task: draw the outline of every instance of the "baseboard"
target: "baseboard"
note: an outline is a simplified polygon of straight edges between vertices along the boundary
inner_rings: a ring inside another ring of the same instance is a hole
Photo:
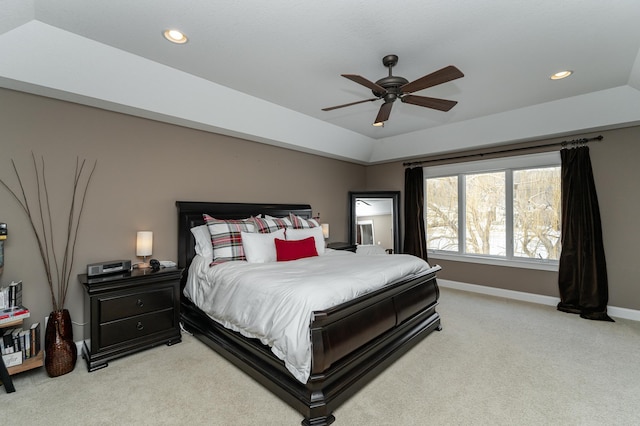
[[[550,306],[557,306],[560,299],[555,297],[504,289],[441,279],[438,279],[438,285],[442,287],[455,289],[517,300],[540,304]],[[612,306],[608,306],[607,311],[610,316],[617,318],[626,319],[636,321],[640,321],[640,311],[631,309]]]

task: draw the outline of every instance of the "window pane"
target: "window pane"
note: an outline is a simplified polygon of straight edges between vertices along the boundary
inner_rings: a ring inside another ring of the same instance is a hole
[[[465,185],[465,220],[466,240],[465,249],[466,253],[506,256],[506,248],[505,175],[503,171],[493,173],[466,174]]]
[[[427,249],[437,250],[458,251],[458,180],[457,176],[448,176],[450,177],[431,178],[427,179],[426,183]]]
[[[543,168],[513,171],[514,199],[514,256],[530,258],[558,260],[560,251],[560,214],[561,198],[560,167]]]

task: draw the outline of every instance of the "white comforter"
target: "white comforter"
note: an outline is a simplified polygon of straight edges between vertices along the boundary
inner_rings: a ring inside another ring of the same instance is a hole
[[[252,338],[257,338],[270,347],[274,354],[284,362],[286,367],[302,384],[307,382],[311,367],[311,348],[309,327],[313,311],[324,310],[379,288],[402,277],[432,269],[423,259],[408,255],[358,255],[345,251],[328,250],[324,255],[287,262],[251,263],[240,261],[227,262],[210,268],[208,260],[198,256],[192,262],[184,294],[212,318],[226,327]]]

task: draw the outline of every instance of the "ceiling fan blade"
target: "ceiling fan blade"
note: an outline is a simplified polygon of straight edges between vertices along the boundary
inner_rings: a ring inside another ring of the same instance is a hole
[[[402,102],[420,106],[434,109],[442,111],[448,111],[454,107],[457,103],[457,101],[454,101],[436,98],[419,96],[413,95],[406,95],[401,98]]]
[[[393,102],[385,102],[381,107],[375,120],[374,123],[382,123],[388,120],[390,115],[391,110],[393,105]]]
[[[386,89],[379,85],[370,81],[362,76],[351,74],[342,74],[342,76],[364,86],[368,88],[377,93],[381,93],[380,97],[381,96],[387,93]]]
[[[403,93],[411,93],[456,79],[463,77],[464,75],[459,69],[451,65],[446,67],[408,83],[400,88]]]
[[[378,98],[370,98],[372,99],[363,100],[345,104],[331,107],[323,108],[322,111],[330,111],[336,109],[350,106],[362,103],[374,101],[380,99]]]

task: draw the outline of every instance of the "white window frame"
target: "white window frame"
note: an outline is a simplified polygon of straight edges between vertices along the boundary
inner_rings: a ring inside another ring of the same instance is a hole
[[[556,167],[561,165],[560,153],[556,151],[552,152],[467,162],[428,167],[423,167],[424,179],[441,177],[458,175],[458,193],[459,213],[464,219],[464,180],[460,176],[467,174],[526,169],[542,167]],[[458,254],[448,251],[427,249],[429,259],[437,259],[531,269],[553,271],[558,271],[559,260],[529,259],[513,256],[513,205],[506,212],[506,220],[509,225],[506,230],[507,245],[510,246],[508,257],[460,253],[464,248],[465,229],[463,221],[459,225],[460,232],[458,236]],[[512,173],[507,173],[505,181],[506,200],[513,200],[513,186]],[[426,228],[426,210],[425,212],[425,230]],[[426,183],[425,185],[425,200],[426,198]]]

